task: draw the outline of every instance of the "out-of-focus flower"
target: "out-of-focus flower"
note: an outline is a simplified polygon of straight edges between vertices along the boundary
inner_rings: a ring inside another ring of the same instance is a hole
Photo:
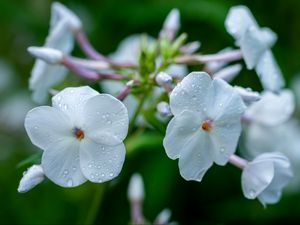
[[[293,176],[291,166],[288,158],[283,155],[282,153],[268,153],[262,154],[257,157],[252,161],[247,164],[243,171],[242,176],[242,189],[245,197],[249,199],[253,199],[257,198],[264,205],[269,204],[273,204],[279,201],[281,196],[282,190],[289,182]]]
[[[129,200],[135,202],[133,201],[139,202],[144,200],[144,185],[143,180],[140,174],[133,174],[130,180],[128,188],[128,198]]]
[[[120,173],[125,157],[125,149],[123,141],[127,134],[128,126],[128,115],[127,110],[123,103],[112,96],[105,94],[101,94],[87,86],[75,88],[67,88],[55,95],[52,99],[52,107],[47,106],[43,106],[35,108],[28,113],[25,119],[25,128],[33,144],[44,150],[41,164],[46,176],[55,183],[64,187],[72,187],[80,185],[88,179],[93,182],[101,183],[113,179]]]
[[[58,64],[62,61],[63,57],[63,53],[59,50],[51,48],[43,47],[29,47],[28,50],[29,53],[33,56],[46,62],[46,63],[53,64]]]
[[[53,2],[51,11],[50,28],[49,33],[46,39],[44,46],[45,47],[56,49],[67,55],[72,51],[74,44],[74,32],[81,28],[81,23],[78,17],[72,12],[64,6],[57,2]],[[50,65],[43,61],[38,59],[35,63],[31,73],[31,76],[29,82],[29,89],[33,91],[33,100],[38,103],[43,103],[47,100],[48,94],[48,90],[52,87],[57,84],[64,79],[67,72],[66,68],[60,65]]]
[[[163,101],[158,103],[156,108],[157,110],[157,111],[161,117],[168,117],[172,115],[170,107],[170,105],[166,102]]]
[[[23,173],[23,176],[19,183],[18,192],[23,193],[27,192],[33,188],[44,180],[44,176],[43,167],[42,169],[41,165],[32,165],[28,170]]]
[[[289,90],[285,89],[276,94],[267,91],[261,94],[261,100],[258,101],[250,105],[247,109],[245,113],[245,117],[253,122],[255,122],[270,126],[278,125],[290,119],[295,108],[295,104],[294,97],[293,93]]]
[[[193,72],[186,77],[175,87],[170,96],[170,105],[174,118],[169,122],[163,144],[167,154],[172,159],[179,158],[179,167],[182,177],[188,180],[194,180],[201,181],[206,171],[212,166],[213,162],[219,165],[224,165],[228,162],[229,158],[235,151],[241,131],[241,116],[245,110],[245,106],[241,97],[229,84],[222,80],[217,78],[212,80],[208,74],[203,72]]]
[[[259,93],[251,90],[251,88],[245,88],[238,86],[234,86],[234,89],[240,94],[242,98],[245,103],[252,103],[257,101],[261,99],[261,97]]]
[[[228,32],[234,37],[236,41],[236,45],[240,47],[247,67],[249,69],[255,68],[256,71],[264,88],[271,91],[277,91],[281,89],[284,85],[284,81],[280,70],[276,62],[270,49],[274,44],[277,38],[276,34],[268,28],[260,28],[254,18],[252,14],[248,8],[244,6],[236,6],[231,8],[228,14],[225,22],[225,26]]]

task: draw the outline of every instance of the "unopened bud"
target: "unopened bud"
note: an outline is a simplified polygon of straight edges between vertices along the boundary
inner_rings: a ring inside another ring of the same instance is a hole
[[[201,44],[199,41],[193,41],[195,42],[190,42],[186,44],[180,48],[180,52],[184,54],[192,54],[194,53],[200,48]]]
[[[261,97],[259,93],[257,92],[252,91],[250,88],[245,88],[238,86],[234,86],[234,88],[242,98],[245,103],[249,103],[257,101],[261,99]]]
[[[167,102],[161,101],[163,102],[158,103],[156,108],[158,113],[163,117],[167,117],[172,115],[169,104]]]
[[[138,202],[143,201],[144,197],[144,185],[143,180],[140,174],[133,174],[130,180],[128,188],[128,199],[133,202]]]
[[[172,77],[170,75],[165,72],[160,72],[160,74],[159,72],[155,78],[155,80],[159,86],[161,86],[170,85],[172,82]]]
[[[176,35],[180,27],[180,13],[178,9],[172,9],[171,11],[166,18],[164,22],[162,30],[160,35],[164,37],[166,37],[172,40]]]
[[[71,29],[71,30],[76,31],[81,29],[82,28],[82,24],[81,21],[77,15],[65,6],[62,4],[58,2],[54,2],[52,5],[52,12],[62,19],[67,20],[69,25]]]
[[[41,165],[32,165],[28,170],[24,172],[22,179],[20,181],[18,189],[18,192],[23,193],[27,192],[33,188],[44,180],[44,173],[42,168]]]
[[[239,64],[234,64],[236,65],[231,65],[224,68],[219,71],[212,76],[215,78],[219,78],[224,80],[228,82],[232,81],[240,72],[242,68],[243,67]]]
[[[29,47],[27,50],[31,55],[48,63],[53,64],[60,64],[63,59],[63,53],[60,51],[56,49],[44,47]]]
[[[165,209],[161,211],[156,218],[154,224],[157,225],[161,225],[168,224],[169,221],[171,216],[171,210],[169,209]]]

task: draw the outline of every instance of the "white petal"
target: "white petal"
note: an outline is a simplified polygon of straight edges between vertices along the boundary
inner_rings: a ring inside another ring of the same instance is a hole
[[[25,123],[25,128],[29,137],[33,144],[44,150],[53,145],[57,142],[67,137],[71,137],[72,133],[72,126],[69,119],[67,118],[65,114],[56,109],[52,107],[45,106],[41,106],[33,109],[26,114]]]
[[[213,124],[213,128],[209,131],[211,140],[213,145],[213,149],[210,150],[212,155],[213,160],[216,164],[220,165],[224,165],[228,162],[229,158],[236,150],[239,139],[241,132],[241,124],[240,120],[235,121],[237,122],[230,122],[232,121],[222,123],[218,122],[218,121]]]
[[[67,20],[63,19],[59,19],[56,24],[51,25],[49,33],[46,39],[45,46],[48,47],[60,50],[61,51],[66,55],[68,55],[72,50],[74,46],[74,38],[73,34],[70,30],[69,24]]]
[[[51,87],[55,85],[64,79],[67,73],[67,71],[63,66],[57,65],[50,65],[41,60],[37,60],[35,63],[33,68],[31,74],[29,81],[29,89],[33,91],[33,100],[38,103],[40,104],[46,102],[48,95],[48,91]]]
[[[166,135],[163,141],[164,147],[169,158],[174,159],[181,157],[181,153],[186,151],[185,149],[187,145],[188,145],[190,141],[201,128],[201,124],[203,119],[202,116],[189,111],[185,111],[178,115],[171,120],[167,126]],[[195,150],[201,147],[199,146]]]
[[[210,152],[213,147],[211,142],[206,132],[202,131],[198,131],[192,136],[190,138],[185,144],[184,148],[182,150],[181,155],[179,159],[179,165],[180,173],[183,178],[187,180],[194,180],[200,182],[208,169],[212,166],[213,160]]]
[[[231,34],[235,39],[240,39],[244,34],[248,28],[252,26],[257,27],[258,27],[258,25],[255,20],[255,19],[249,9],[245,6],[233,6],[235,7],[231,7],[225,21],[225,26],[227,30],[227,32]]]
[[[73,138],[66,138],[58,142],[57,142],[45,150],[42,159],[42,166],[47,177],[55,183],[63,187],[74,187],[79,185],[85,182],[86,180],[82,173],[80,168],[79,157],[79,147],[81,143]]]
[[[212,83],[211,87],[206,97],[207,105],[207,114],[212,120],[217,121],[222,124],[223,121],[228,123],[240,121],[241,116],[243,113],[246,107],[240,95],[235,91],[233,87],[228,84],[228,83],[221,79],[215,78]]]
[[[170,105],[172,113],[176,116],[185,110],[196,111],[206,111],[205,101],[208,90],[210,87],[212,80],[208,74],[204,72],[193,72],[188,75],[175,87],[170,96]]]
[[[266,29],[259,29],[255,27],[249,27],[251,28],[247,29],[240,41],[240,45],[243,56],[248,69],[253,69],[258,63],[261,59],[261,57],[267,49],[269,49],[274,43],[276,39],[276,35],[270,30]]]
[[[128,125],[129,121],[127,109],[123,103],[114,97],[110,95],[106,94],[100,94],[88,100],[85,106],[83,114],[86,133],[88,137],[92,139],[96,142],[103,144],[112,145],[120,144],[125,138],[127,134],[128,130]]]
[[[270,184],[274,176],[274,167],[273,162],[269,161],[257,162],[253,161],[248,164],[244,169],[242,175],[242,188],[244,196],[249,199],[253,199],[255,198],[262,193],[262,191],[266,189]]]
[[[125,147],[123,143],[114,146],[110,146],[99,144],[93,141],[88,139],[84,139],[80,148],[80,165],[83,173],[86,178],[91,181],[96,183],[100,183],[111,180],[117,176],[118,176],[122,168],[125,158]]]
[[[295,107],[295,102],[293,94],[290,90],[286,89],[281,91],[278,95],[271,92],[264,92],[261,96],[261,100],[254,103],[246,110],[245,116],[259,123],[271,126],[280,124],[288,120],[291,116],[294,111]]]
[[[285,84],[281,71],[277,64],[271,51],[266,51],[261,57],[256,67],[256,71],[264,88],[264,89],[276,92],[280,90]]]
[[[53,25],[57,23],[58,21],[63,19],[68,21],[70,28],[70,29],[75,30],[81,29],[82,25],[80,20],[76,15],[76,14],[72,12],[72,11],[62,4],[58,2],[54,2],[52,5],[52,9],[51,13],[52,13],[51,21],[51,25]]]
[[[72,122],[77,126],[81,127],[84,119],[83,111],[86,103],[89,99],[97,95],[99,95],[99,93],[93,89],[87,86],[84,86],[80,87],[74,87],[65,88],[65,89],[61,91],[52,98],[52,105],[63,112],[67,115],[68,115]]]

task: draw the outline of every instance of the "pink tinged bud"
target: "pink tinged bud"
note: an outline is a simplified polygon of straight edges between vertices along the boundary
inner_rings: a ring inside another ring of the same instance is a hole
[[[184,54],[192,54],[196,52],[201,46],[201,43],[199,41],[196,41],[188,43],[180,48],[180,52]]]
[[[155,78],[155,80],[159,86],[163,86],[170,85],[172,82],[172,77],[168,74],[164,72],[160,72],[160,74],[159,72]]]
[[[63,60],[63,56],[64,57],[62,52],[56,49],[44,47],[30,47],[26,50],[33,56],[46,62],[46,63],[55,64],[59,64]]]
[[[163,26],[163,28],[160,35],[164,37],[166,37],[172,40],[176,35],[180,27],[180,13],[178,9],[173,9],[168,15],[165,20]]]
[[[234,86],[234,88],[242,98],[245,103],[249,103],[257,101],[261,99],[261,97],[259,93],[257,92],[252,91],[252,89],[250,88],[245,88],[238,86]]]
[[[228,82],[232,81],[240,72],[242,68],[243,67],[239,64],[235,64],[235,65],[228,66],[222,69],[213,75],[214,78],[219,78],[224,80]]]
[[[28,170],[24,172],[23,176],[19,184],[18,191],[19,193],[23,193],[27,192],[33,188],[44,180],[44,175],[43,168],[40,166],[42,165],[33,165],[33,166],[28,169]]]
[[[128,190],[128,199],[132,202],[139,202],[143,201],[144,197],[144,185],[143,180],[140,174],[133,174],[131,178],[129,183]]]
[[[168,224],[169,221],[171,216],[171,212],[170,209],[165,209],[161,211],[156,218],[154,224],[157,225],[161,225]]]
[[[158,104],[156,108],[158,113],[163,117],[167,117],[172,115],[170,107],[168,103],[166,102],[162,102],[158,103]]]

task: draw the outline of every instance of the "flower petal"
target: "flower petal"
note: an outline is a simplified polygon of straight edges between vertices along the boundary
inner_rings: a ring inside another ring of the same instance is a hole
[[[235,7],[231,7],[229,11],[225,21],[225,25],[227,32],[231,34],[237,40],[241,38],[249,27],[258,27],[258,25],[255,19],[250,11],[247,7],[243,6],[233,6]]]
[[[240,45],[243,56],[248,69],[252,69],[256,66],[264,52],[274,44],[277,38],[275,33],[269,29],[267,28],[261,29],[254,27],[250,27],[248,28],[243,36],[240,41]]]
[[[42,106],[33,109],[27,113],[25,120],[25,128],[29,137],[33,144],[44,150],[46,150],[50,146],[59,141],[67,137],[71,137],[72,133],[72,126],[69,119],[65,114],[58,110],[52,107],[46,106]]]
[[[249,199],[253,199],[255,198],[263,192],[270,184],[274,176],[274,167],[273,162],[269,161],[265,161],[261,162],[251,161],[244,169],[242,175],[242,188],[244,196]]]
[[[265,51],[265,52],[261,57],[256,67],[256,71],[264,88],[264,89],[276,92],[280,90],[285,84],[281,71],[277,64],[271,51]]]
[[[222,79],[214,78],[212,84],[211,88],[207,95],[207,99],[206,99],[208,107],[207,108],[207,115],[213,120],[219,124],[221,124],[225,122],[230,123],[240,121],[240,118],[244,111],[246,107],[241,97],[234,88]]]
[[[91,181],[97,183],[101,183],[106,181],[111,180],[117,176],[118,176],[122,168],[125,158],[125,147],[123,143],[113,146],[109,146],[97,143],[89,139],[84,139],[80,148],[80,165],[83,173],[86,178]]]
[[[29,81],[29,89],[33,91],[33,100],[37,103],[41,104],[47,101],[48,93],[49,89],[64,79],[67,73],[67,69],[62,66],[58,65],[50,65],[41,60],[37,60],[34,65],[33,70],[32,68],[31,75]]]
[[[186,180],[190,180],[201,181],[206,171],[212,166],[213,162],[210,152],[212,148],[211,142],[205,132],[198,131],[188,142],[186,142],[183,150],[179,159],[179,167],[181,176]]]
[[[170,105],[172,113],[176,116],[185,110],[196,111],[205,111],[207,106],[205,105],[205,101],[208,90],[210,87],[212,80],[208,74],[204,72],[193,72],[188,75],[175,87],[170,96]]]
[[[83,125],[84,116],[83,115],[83,111],[87,100],[97,95],[99,95],[99,93],[93,89],[87,86],[84,86],[80,87],[72,87],[66,88],[57,94],[52,98],[52,103],[53,107],[58,109],[65,113],[67,115],[68,115],[72,122],[79,126],[79,127]]]
[[[275,94],[271,92],[264,92],[261,96],[261,100],[254,103],[246,110],[245,116],[250,119],[261,124],[271,126],[278,125],[290,119],[295,108],[295,102],[293,93],[289,90],[285,89],[280,92],[279,94]]]
[[[192,138],[196,138],[196,134],[201,128],[202,117],[200,113],[199,115],[189,111],[185,111],[178,115],[171,120],[167,126],[166,135],[163,141],[164,147],[169,158],[174,159],[179,158],[182,152],[184,152],[187,144],[189,143]],[[199,145],[196,149],[201,147]]]
[[[83,114],[84,116],[85,129],[88,137],[92,139],[96,142],[103,144],[112,145],[120,144],[125,138],[127,134],[128,130],[128,124],[129,122],[127,109],[123,103],[114,97],[110,95],[106,94],[100,94],[88,100],[85,106]]]
[[[79,149],[80,143],[73,138],[66,138],[57,142],[53,145],[46,149],[42,157],[42,166],[47,177],[55,183],[63,187],[74,187],[79,185],[85,182],[86,180],[81,171],[79,161]]]

